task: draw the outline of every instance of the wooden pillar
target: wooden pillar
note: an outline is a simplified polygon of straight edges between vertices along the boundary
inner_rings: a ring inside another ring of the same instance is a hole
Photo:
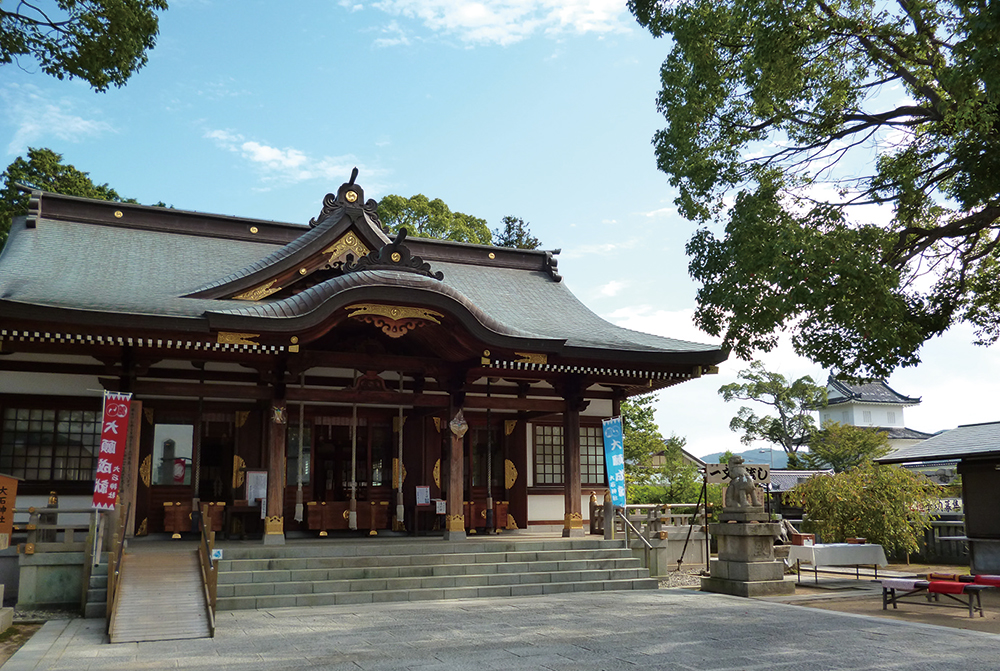
[[[449,475],[447,485],[445,540],[462,540],[466,538],[464,514],[464,465],[463,461],[464,447],[464,436],[468,429],[468,425],[464,417],[461,406],[453,395],[453,400],[448,429],[450,437],[449,446]],[[463,393],[460,399],[464,401]]]
[[[559,390],[565,401],[563,418],[564,472],[565,515],[564,520],[563,537],[575,537],[584,535],[582,512],[580,434],[580,414],[589,404],[583,398],[583,391],[587,386],[579,379],[569,379],[560,385]]]
[[[268,450],[268,472],[264,545],[283,545],[285,541],[283,530],[283,512],[285,485],[284,481],[286,442],[287,408],[284,400],[277,400],[272,401],[269,423]]]
[[[580,438],[580,412],[578,404],[568,400],[564,414],[563,430],[564,448],[565,515],[564,520],[563,537],[584,536],[582,521],[582,508]]]

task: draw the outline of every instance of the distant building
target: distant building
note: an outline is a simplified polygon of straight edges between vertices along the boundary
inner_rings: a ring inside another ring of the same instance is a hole
[[[828,405],[819,411],[821,426],[830,421],[842,424],[861,427],[874,427],[887,434],[890,445],[894,450],[918,443],[935,435],[906,428],[904,418],[904,408],[919,405],[922,400],[918,397],[909,397],[901,394],[892,389],[883,381],[879,381],[855,385],[836,379],[831,373],[827,385]]]

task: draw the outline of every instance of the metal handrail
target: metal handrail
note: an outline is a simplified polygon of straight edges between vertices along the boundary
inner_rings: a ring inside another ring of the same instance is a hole
[[[650,567],[650,553],[652,546],[648,540],[633,525],[628,519],[624,509],[620,508],[616,508],[616,513],[622,520],[625,526],[625,544],[627,548],[631,548],[631,545],[628,530],[630,529],[635,533],[645,546],[646,567]]]
[[[214,549],[215,537],[215,532],[210,530],[210,517],[207,506],[203,506],[200,521],[199,561],[206,604],[207,615],[209,624],[210,636],[214,637],[216,625],[215,620],[217,597],[218,565],[212,558]]]

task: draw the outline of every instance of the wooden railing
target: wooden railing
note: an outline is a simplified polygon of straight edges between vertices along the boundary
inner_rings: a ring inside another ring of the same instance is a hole
[[[120,596],[120,584],[122,569],[122,563],[125,546],[125,534],[127,522],[129,515],[129,509],[127,505],[123,507],[119,505],[115,510],[113,521],[115,531],[108,551],[107,616],[106,614],[107,630],[109,635],[113,628]]]
[[[199,556],[203,587],[205,596],[210,636],[214,637],[215,631],[215,617],[217,597],[218,564],[213,558],[215,539],[215,532],[210,529],[210,521],[211,517],[209,509],[206,504],[202,509],[199,523],[200,531]]]
[[[631,504],[619,509],[621,516],[618,521],[619,531],[624,531],[625,526],[623,520],[627,520],[633,528],[638,529],[641,535],[650,540],[665,538],[666,527],[703,527],[706,523],[704,507],[698,504]],[[605,525],[605,506],[603,502],[598,502],[596,495],[591,495],[590,507],[591,533],[607,535]]]
[[[16,533],[26,533],[25,542],[18,544],[18,552],[29,555],[44,552],[86,552],[87,536],[92,524],[58,524],[58,515],[73,514],[82,514],[91,515],[93,511],[89,508],[39,508],[31,507],[26,510],[22,509],[14,509],[14,515],[28,513],[28,524],[15,524],[12,530]]]

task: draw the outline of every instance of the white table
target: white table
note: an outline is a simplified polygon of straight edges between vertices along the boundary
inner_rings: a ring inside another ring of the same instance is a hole
[[[835,544],[821,544],[809,546],[790,546],[789,553],[789,564],[794,561],[798,570],[805,563],[813,567],[815,580],[818,584],[818,566],[854,566],[856,570],[856,577],[860,577],[859,566],[873,566],[876,580],[878,566],[886,567],[888,563],[882,546],[877,544],[857,544],[837,543]],[[797,570],[799,582],[801,578],[801,571]]]

